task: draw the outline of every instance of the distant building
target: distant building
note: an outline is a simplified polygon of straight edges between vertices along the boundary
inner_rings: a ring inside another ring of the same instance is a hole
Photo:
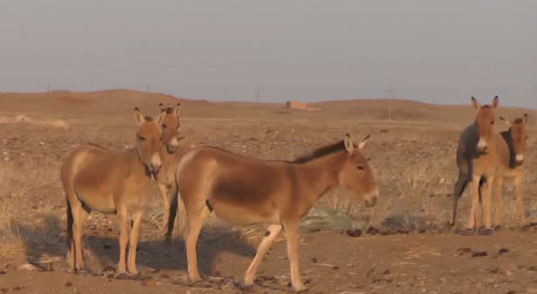
[[[286,102],[286,108],[294,109],[307,110],[308,110],[308,106],[307,103],[302,103],[298,101],[292,100]]]

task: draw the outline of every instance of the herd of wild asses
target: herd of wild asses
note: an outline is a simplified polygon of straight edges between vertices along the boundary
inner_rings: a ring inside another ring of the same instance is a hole
[[[299,224],[318,199],[333,188],[342,187],[364,199],[367,206],[374,206],[380,194],[371,168],[362,152],[369,136],[359,142],[354,142],[347,133],[341,141],[317,149],[310,154],[297,158],[293,161],[252,159],[215,147],[199,146],[180,156],[176,154],[180,138],[180,102],[175,106],[161,107],[160,114],[155,118],[143,115],[137,107],[133,111],[137,123],[136,145],[132,150],[113,152],[96,145],[80,145],[66,160],[61,169],[61,177],[67,201],[68,262],[71,269],[75,271],[84,269],[81,240],[83,224],[92,210],[107,214],[117,214],[120,230],[120,254],[117,273],[137,274],[136,255],[139,230],[145,206],[149,197],[148,187],[153,179],[157,181],[166,213],[167,238],[171,237],[179,204],[184,208],[187,220],[185,236],[189,280],[193,283],[201,280],[197,263],[196,243],[205,221],[212,211],[221,219],[233,224],[264,224],[268,226],[254,258],[245,274],[244,285],[252,285],[259,265],[279,233],[285,231],[292,286],[296,292],[306,290],[299,273]],[[479,229],[485,234],[492,234],[491,214],[492,192],[495,185],[495,226],[500,224],[500,195],[503,178],[514,177],[517,189],[517,203],[521,222],[525,222],[523,202],[524,151],[525,147],[527,114],[511,121],[499,118],[511,126],[508,132],[495,132],[496,114],[499,100],[496,96],[489,105],[480,105],[472,96],[472,103],[476,110],[476,119],[461,133],[457,151],[458,179],[455,185],[451,226],[455,223],[458,200],[467,186],[471,197],[471,208],[466,233]],[[483,207],[483,228],[476,227],[476,208],[481,202]],[[133,215],[133,224],[129,238],[127,223],[127,212]],[[126,261],[126,244],[130,244]]]

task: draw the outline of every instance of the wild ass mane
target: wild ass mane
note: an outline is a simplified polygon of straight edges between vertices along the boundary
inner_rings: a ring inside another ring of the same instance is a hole
[[[345,150],[345,145],[343,140],[342,140],[338,142],[330,145],[320,147],[316,149],[312,152],[306,155],[303,155],[298,157],[293,161],[291,162],[299,164],[306,163],[315,159],[326,156],[330,154],[344,150]]]

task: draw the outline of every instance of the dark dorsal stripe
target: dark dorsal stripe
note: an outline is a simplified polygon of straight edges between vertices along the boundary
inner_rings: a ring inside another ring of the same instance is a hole
[[[514,122],[516,124],[522,124],[524,121],[524,119],[520,118],[516,118]]]
[[[310,154],[308,155],[301,156],[297,158],[292,162],[297,163],[305,163],[315,159],[318,158],[337,152],[345,149],[345,145],[343,140],[340,141],[331,145],[324,146],[317,149]]]

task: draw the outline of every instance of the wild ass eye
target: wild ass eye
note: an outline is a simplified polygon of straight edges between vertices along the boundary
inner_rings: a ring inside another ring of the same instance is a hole
[[[493,120],[492,119],[491,124],[494,124],[496,122]]]
[[[145,141],[147,139],[141,136],[138,136],[138,139],[142,141]]]
[[[362,164],[358,165],[357,164],[357,168],[360,170],[364,170],[364,165],[360,165]]]
[[[163,128],[167,128],[167,125],[165,124],[162,125]]]

